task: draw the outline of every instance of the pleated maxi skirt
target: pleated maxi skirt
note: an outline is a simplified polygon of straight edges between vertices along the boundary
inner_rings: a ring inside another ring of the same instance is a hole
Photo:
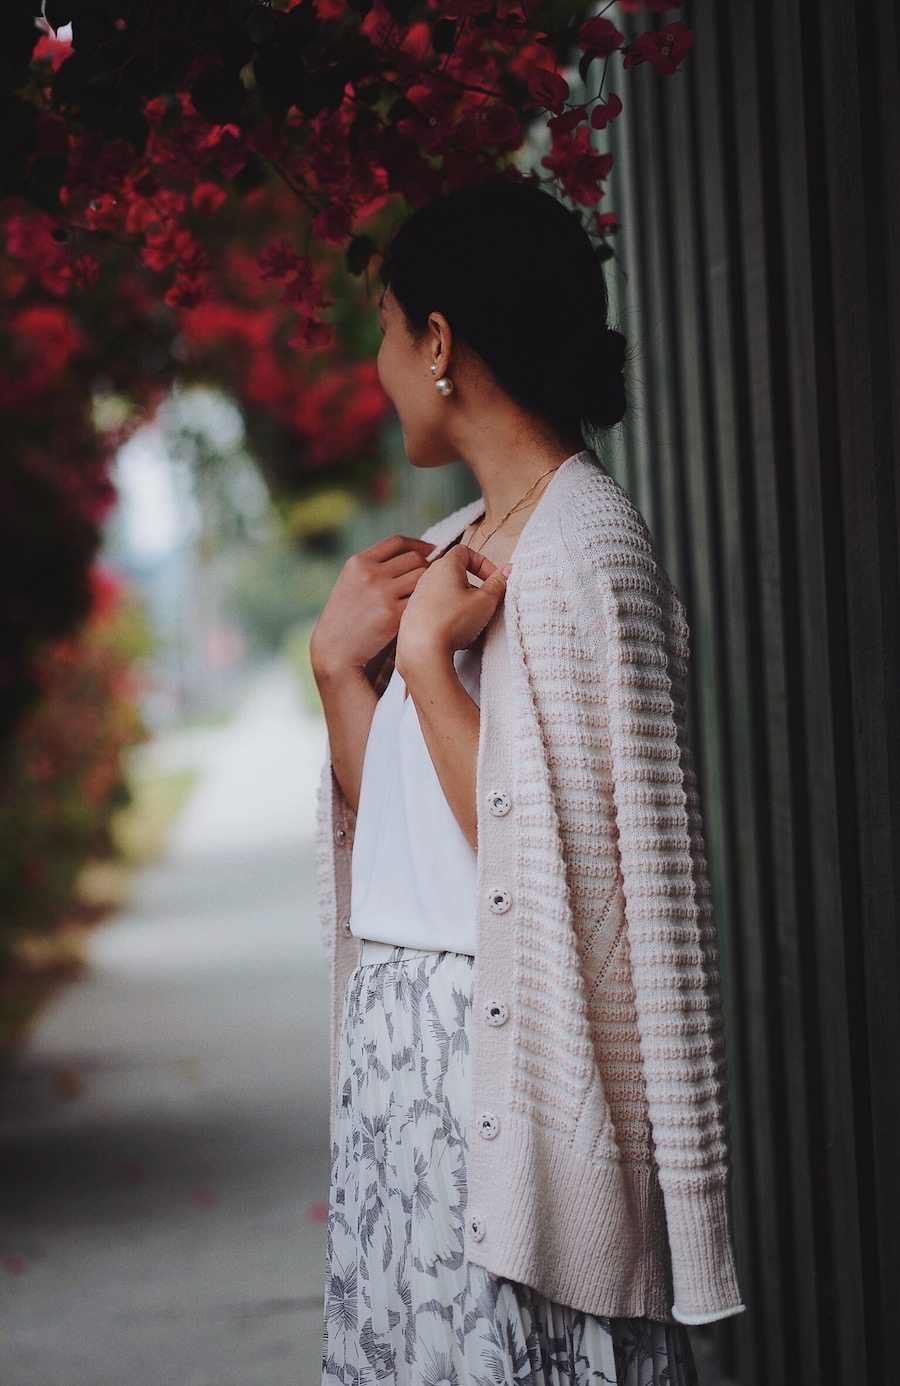
[[[464,1231],[467,1203],[467,1135],[474,959],[467,954],[399,947],[366,941],[343,996],[338,1067],[338,1109],[332,1146],[329,1208],[326,1235],[322,1386],[388,1382],[403,1386],[549,1386],[565,1383],[619,1383],[623,1386],[699,1386],[687,1326],[648,1319],[598,1317],[549,1300],[531,1288],[496,1276],[464,1259]]]

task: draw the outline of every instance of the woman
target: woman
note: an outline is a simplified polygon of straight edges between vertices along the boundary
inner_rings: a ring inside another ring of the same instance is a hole
[[[332,988],[331,1188],[327,1246],[322,1382],[487,1383],[696,1383],[687,1326],[741,1312],[727,1204],[730,1158],[717,954],[694,773],[684,723],[688,629],[682,604],[657,559],[644,520],[581,433],[614,425],[624,416],[624,338],[609,325],[601,265],[578,218],[536,184],[502,177],[434,200],[402,223],[385,255],[379,376],[399,415],[410,465],[429,468],[464,459],[482,494],[415,538],[395,535],[348,559],[316,626],[310,648],[330,740],[318,801],[317,872]]]

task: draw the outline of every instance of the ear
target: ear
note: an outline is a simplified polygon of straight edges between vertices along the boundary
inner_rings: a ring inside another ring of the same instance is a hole
[[[447,370],[450,362],[453,339],[452,330],[446,317],[437,310],[429,314],[428,322],[429,334],[427,343],[429,363],[437,366],[434,378],[440,378]]]

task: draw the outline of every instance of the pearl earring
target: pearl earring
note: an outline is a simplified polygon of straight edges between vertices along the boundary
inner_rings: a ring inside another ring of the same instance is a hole
[[[438,391],[445,397],[451,393],[454,387],[452,380],[445,376],[435,381],[435,385]],[[436,374],[437,366],[433,363],[430,368],[433,375]]]

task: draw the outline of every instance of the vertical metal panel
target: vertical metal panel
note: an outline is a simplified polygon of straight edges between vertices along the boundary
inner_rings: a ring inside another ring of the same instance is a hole
[[[684,593],[692,635],[693,668],[690,725],[697,758],[706,839],[716,849],[709,852],[711,881],[723,915],[731,920],[729,885],[737,878],[733,849],[733,810],[729,747],[731,725],[725,635],[730,615],[724,603],[729,554],[722,544],[721,461],[717,445],[715,373],[718,363],[712,354],[711,296],[707,276],[709,260],[703,192],[708,184],[720,199],[720,171],[714,148],[698,147],[701,108],[715,105],[716,33],[713,15],[701,32],[701,62],[681,72],[675,80],[658,83],[664,162],[661,173],[667,187],[675,319],[673,333],[679,395],[682,401],[680,547],[683,552]],[[741,1063],[740,932],[733,926],[720,929],[719,947],[727,1030],[726,1043],[730,1088]],[[722,1372],[732,1372],[735,1363],[734,1334],[752,1332],[752,1321],[723,1322],[713,1330]],[[731,1125],[733,1145],[742,1150],[747,1135],[741,1106],[737,1103]],[[735,1213],[736,1229],[748,1226],[748,1219]],[[761,1113],[763,1125],[772,1122],[768,1107]],[[711,91],[701,82],[704,74],[713,82]]]
[[[897,1183],[900,993],[896,920],[900,772],[896,446],[900,431],[900,350],[898,29],[888,0],[858,0],[849,9],[801,0],[760,0],[753,6],[697,0],[682,15],[699,37],[684,69],[667,79],[639,67],[629,74],[625,113],[613,131],[615,204],[624,222],[615,298],[640,346],[642,409],[627,422],[619,465],[688,607],[693,655],[692,717],[721,945],[735,1160],[735,1225],[748,1315],[713,1326],[722,1372],[753,1384],[887,1381],[894,1370],[889,1336],[900,1258]],[[652,21],[645,13],[627,19],[629,38]]]
[[[642,373],[644,380],[643,421],[649,449],[647,456],[636,459],[639,468],[636,500],[663,552],[671,552],[661,528],[677,515],[679,460],[680,407],[673,364],[671,270],[668,255],[668,215],[664,197],[664,186],[659,174],[663,156],[657,116],[658,89],[653,85],[653,72],[637,67],[629,96],[631,105],[629,167],[636,184],[636,198],[640,207],[639,243],[640,267]]]
[[[861,87],[865,98],[866,142],[876,153],[876,166],[867,173],[867,221],[872,231],[868,259],[872,309],[873,407],[876,452],[869,507],[876,507],[878,599],[881,649],[875,648],[873,674],[854,638],[852,653],[854,677],[852,723],[859,742],[857,779],[864,783],[860,841],[865,908],[857,915],[865,952],[868,1029],[872,1099],[872,1241],[865,1244],[880,1273],[880,1356],[873,1355],[873,1373],[887,1380],[895,1369],[889,1336],[900,1284],[900,1183],[895,1176],[900,1145],[900,1004],[900,932],[897,927],[900,859],[900,733],[897,722],[900,697],[900,597],[897,580],[900,521],[900,492],[897,461],[900,448],[900,254],[900,94],[900,21],[892,0],[875,0],[874,5],[859,5]],[[854,614],[859,599],[865,604],[865,635],[873,615],[867,592],[850,591]],[[851,520],[859,513],[855,500],[850,509]]]
[[[823,1357],[839,1375],[849,1377],[865,1363],[863,1316],[866,1272],[861,1252],[858,1207],[848,1192],[858,1186],[855,1133],[846,1118],[852,1083],[853,998],[843,949],[844,880],[851,853],[841,851],[841,840],[851,822],[841,814],[842,760],[847,741],[835,735],[846,719],[842,666],[845,566],[838,473],[834,310],[829,271],[833,250],[825,194],[829,174],[822,145],[823,85],[816,16],[789,4],[772,13],[774,48],[781,55],[789,43],[800,56],[800,68],[779,56],[773,88],[773,115],[778,136],[774,152],[783,220],[783,279],[789,419],[791,447],[781,466],[792,483],[790,529],[786,530],[796,582],[790,591],[798,707],[796,830],[799,882],[797,926],[811,969],[805,985],[813,1061],[806,1065],[812,1135],[810,1155],[816,1194],[817,1307]],[[847,32],[841,42],[852,49],[852,36]]]
[[[734,1219],[745,1298],[752,1311],[715,1329],[722,1370],[734,1377],[740,1360],[746,1380],[760,1362],[773,1360],[778,1341],[760,1342],[755,1331],[762,1294],[755,1273],[762,1259],[771,1267],[764,1294],[777,1304],[783,1296],[778,1241],[788,1223],[785,1204],[788,1183],[773,1164],[767,1175],[779,1216],[760,1224],[751,1143],[755,1139],[774,1157],[780,1112],[767,1077],[778,1049],[777,1028],[767,1023],[765,1008],[748,995],[747,976],[758,979],[760,992],[766,994],[759,921],[764,918],[759,883],[764,764],[753,752],[761,706],[757,693],[759,670],[746,574],[754,544],[755,522],[751,481],[751,434],[744,351],[746,303],[741,279],[733,90],[727,27],[718,5],[702,0],[689,17],[699,37],[685,71],[692,99],[692,120],[683,137],[696,182],[696,238],[703,296],[696,309],[705,319],[704,391],[707,401],[706,446],[716,505],[706,542],[717,551],[710,598],[714,604],[716,709],[720,720],[715,742],[720,771],[717,783],[704,775],[702,784],[712,883],[718,904],[734,1161]],[[693,645],[704,639],[704,625],[692,622]],[[695,679],[707,677],[705,665],[694,655]],[[698,753],[704,768],[712,759],[701,746]],[[782,1374],[769,1366],[769,1380],[782,1380]],[[686,299],[681,312],[690,316],[693,305]]]
[[[862,1244],[863,1324],[844,1327],[850,1350],[861,1336],[868,1343],[874,1378],[888,1369],[885,1330],[894,1323],[896,1284],[880,1284],[880,1267],[897,1254],[885,1241],[899,1230],[880,1223],[878,1207],[885,1194],[892,1205],[885,1126],[873,1127],[873,1103],[880,1091],[897,1092],[897,968],[888,909],[895,910],[897,857],[891,853],[891,813],[897,814],[896,787],[897,615],[896,477],[890,408],[878,407],[898,380],[884,374],[889,359],[887,306],[888,277],[883,190],[886,179],[896,179],[896,166],[880,165],[877,32],[867,0],[863,0],[839,27],[827,13],[819,15],[823,86],[823,125],[831,247],[830,284],[834,307],[836,458],[831,476],[841,506],[830,538],[829,573],[832,585],[827,619],[833,693],[841,714],[838,747],[842,936],[850,1011],[851,1083],[833,1123],[849,1128],[843,1140],[853,1145],[857,1173],[852,1202]],[[838,1260],[844,1259],[846,1229],[839,1224]],[[873,1086],[874,1065],[887,1088]]]

